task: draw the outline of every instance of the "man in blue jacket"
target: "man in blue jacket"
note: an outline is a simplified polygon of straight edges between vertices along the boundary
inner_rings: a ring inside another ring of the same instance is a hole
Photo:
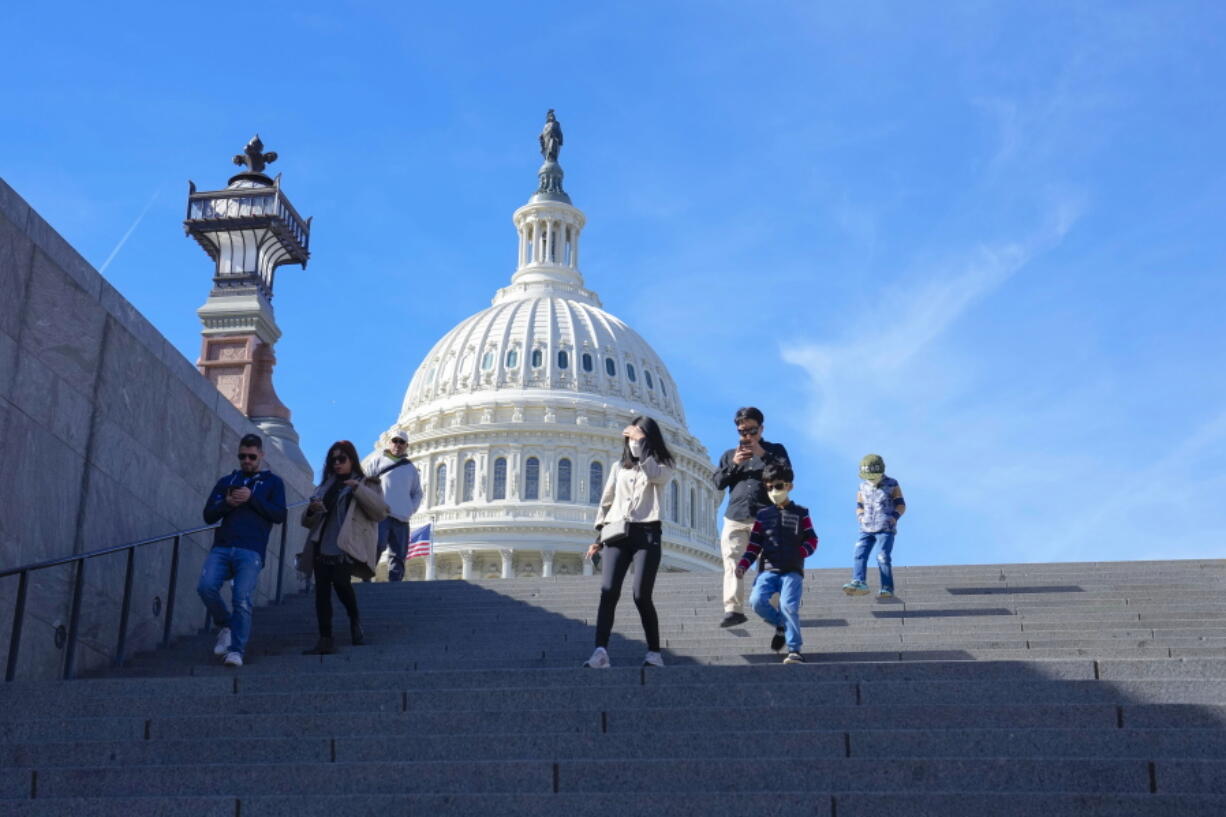
[[[257,434],[247,434],[240,441],[238,457],[240,467],[217,482],[202,512],[207,525],[221,520],[215,531],[213,546],[204,564],[197,589],[213,621],[220,629],[214,649],[214,655],[223,656],[225,666],[242,667],[244,650],[250,636],[252,612],[252,598],[264,562],[267,543],[273,525],[285,523],[287,513],[284,484],[272,471],[262,470],[262,440]],[[221,587],[228,580],[232,581],[231,594],[232,612],[228,610],[221,596]]]

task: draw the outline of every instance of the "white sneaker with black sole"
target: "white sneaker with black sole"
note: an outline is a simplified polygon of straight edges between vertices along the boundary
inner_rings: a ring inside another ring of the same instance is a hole
[[[582,666],[586,668],[596,668],[598,669],[611,667],[611,663],[606,649],[602,647],[597,647],[590,658]]]
[[[648,651],[643,662],[643,666],[659,667],[663,668],[664,664],[661,653],[657,651]]]
[[[223,663],[225,666],[232,667],[239,667],[243,666],[243,659],[242,654],[234,651],[231,651],[226,653]]]
[[[229,628],[222,628],[218,633],[216,641],[213,649],[213,653],[218,656],[224,656],[230,651],[231,641],[231,632]]]

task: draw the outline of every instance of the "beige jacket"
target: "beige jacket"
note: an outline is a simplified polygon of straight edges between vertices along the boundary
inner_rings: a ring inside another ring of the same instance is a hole
[[[661,520],[664,500],[664,489],[672,479],[673,469],[660,463],[653,457],[648,456],[631,468],[623,468],[619,462],[615,463],[604,487],[595,524],[598,528],[607,522],[624,520],[630,522],[652,522]]]
[[[338,533],[337,544],[340,550],[358,563],[353,573],[360,578],[369,578],[373,576],[378,557],[377,549],[378,525],[388,514],[388,504],[383,500],[381,482],[376,478],[363,478],[355,488],[349,489],[352,493],[349,509]],[[309,508],[302,513],[301,524],[310,529],[302,552],[299,557],[299,565],[313,566],[325,513],[312,514]]]

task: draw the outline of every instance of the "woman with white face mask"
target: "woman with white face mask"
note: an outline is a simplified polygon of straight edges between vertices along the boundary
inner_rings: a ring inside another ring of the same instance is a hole
[[[588,559],[602,551],[602,587],[596,627],[596,649],[584,666],[594,668],[611,667],[607,649],[622,585],[632,562],[635,570],[633,596],[644,630],[648,649],[643,666],[663,666],[660,650],[658,621],[652,598],[653,587],[661,560],[661,520],[665,489],[673,475],[673,458],[666,445],[658,424],[646,416],[636,418],[623,431],[623,451],[620,466],[614,468],[605,484],[596,521],[599,538],[588,550]]]

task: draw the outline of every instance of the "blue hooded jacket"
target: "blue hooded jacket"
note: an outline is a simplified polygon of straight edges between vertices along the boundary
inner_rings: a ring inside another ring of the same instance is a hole
[[[284,482],[269,470],[247,475],[240,468],[218,481],[210,495],[203,512],[203,518],[207,525],[221,520],[220,526],[215,530],[213,547],[237,547],[258,552],[263,560],[272,525],[284,523],[287,515]],[[248,487],[252,493],[249,501],[235,508],[226,503],[226,497],[230,487]]]

